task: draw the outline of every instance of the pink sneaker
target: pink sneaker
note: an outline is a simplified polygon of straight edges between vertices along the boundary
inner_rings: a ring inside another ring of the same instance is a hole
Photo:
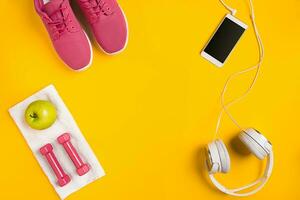
[[[37,12],[40,16],[44,24],[47,29],[52,41],[54,47],[60,57],[64,62],[74,70],[82,70],[90,66],[92,59],[92,51],[90,42],[86,34],[82,29],[73,12],[71,8],[68,0],[51,0],[47,3],[44,3],[45,0],[34,0],[35,7]]]
[[[126,47],[128,38],[128,31],[126,18],[122,10],[118,4],[116,0],[77,0],[80,7],[88,21],[97,42],[104,52],[108,54],[115,54],[121,52]]]

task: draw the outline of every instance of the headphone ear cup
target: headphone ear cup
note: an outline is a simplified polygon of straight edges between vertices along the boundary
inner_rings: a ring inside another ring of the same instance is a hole
[[[263,160],[267,155],[267,154],[263,148],[257,140],[246,132],[242,132],[239,136],[240,139],[246,146],[258,159]]]
[[[223,173],[225,173],[229,172],[230,168],[230,159],[229,154],[225,145],[222,140],[216,140],[215,143],[217,147],[221,163],[221,170],[219,170]]]
[[[221,163],[218,151],[215,142],[212,142],[207,145],[207,163],[208,169],[210,173],[214,174],[220,171],[221,165]]]

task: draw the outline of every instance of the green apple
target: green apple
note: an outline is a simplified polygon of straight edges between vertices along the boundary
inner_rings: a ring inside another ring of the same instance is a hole
[[[54,105],[51,102],[43,100],[38,100],[33,102],[27,107],[27,108],[25,112],[25,119],[29,126],[34,129],[41,130],[49,128],[56,120],[57,116],[56,109]]]

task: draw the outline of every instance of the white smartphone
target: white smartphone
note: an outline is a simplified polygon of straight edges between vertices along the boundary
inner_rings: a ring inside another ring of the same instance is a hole
[[[222,67],[228,57],[248,26],[230,14],[227,14],[213,35],[208,43],[202,51],[201,54],[202,58],[203,57],[218,67]]]

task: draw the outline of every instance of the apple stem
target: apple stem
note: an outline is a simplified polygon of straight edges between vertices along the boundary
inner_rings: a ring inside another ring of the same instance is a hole
[[[37,114],[35,113],[31,114],[30,113],[30,117],[35,118],[37,118]]]

